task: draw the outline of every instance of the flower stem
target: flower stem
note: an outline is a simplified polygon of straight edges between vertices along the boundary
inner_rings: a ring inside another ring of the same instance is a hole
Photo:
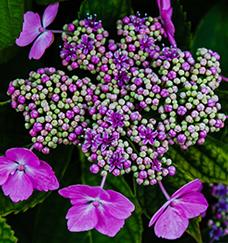
[[[32,151],[34,147],[34,143],[30,148],[29,150]]]
[[[48,30],[51,31],[53,33],[61,33],[59,34],[63,33],[66,33],[73,36],[73,33],[67,31],[59,30]]]
[[[100,187],[103,188],[106,180],[107,175],[106,177],[105,175],[102,179],[102,181]]]
[[[225,76],[219,75],[221,76],[223,80],[228,82],[228,78],[224,77]]]
[[[7,104],[11,102],[11,99],[6,101],[0,102],[0,106],[6,105]]]
[[[213,243],[215,239],[214,236],[209,243]]]
[[[158,183],[163,193],[167,200],[171,199],[170,198],[170,197],[166,191],[161,181],[158,181]]]

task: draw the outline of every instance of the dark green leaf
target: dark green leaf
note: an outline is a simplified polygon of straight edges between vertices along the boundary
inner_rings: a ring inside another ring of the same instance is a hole
[[[102,25],[106,28],[110,27],[114,28],[116,22],[120,19],[133,13],[133,11],[131,7],[131,1],[129,0],[85,0],[81,5],[80,10],[78,14],[80,19],[86,18],[87,17],[87,13],[92,14],[97,14],[97,18],[98,20],[102,20]]]
[[[193,39],[193,46],[192,51],[194,54],[199,47],[204,47],[208,49],[212,49],[214,51],[218,52],[221,56],[220,60],[222,73],[224,76],[228,76],[227,55],[228,57],[228,44],[227,46],[228,38],[228,16],[227,14],[228,2],[226,0],[218,2],[215,6],[214,5],[211,9],[202,19],[197,29]]]
[[[191,219],[189,219],[189,224],[187,229],[186,232],[192,236],[198,243],[202,243],[202,238],[200,229],[199,224],[200,221],[201,223],[201,216],[196,217]]]
[[[0,66],[3,63],[8,62],[10,60],[19,52],[20,48],[20,47],[14,44],[13,46],[9,46],[9,47],[1,51],[0,52]]]
[[[14,243],[18,242],[18,239],[14,236],[14,232],[12,231],[10,226],[6,223],[6,219],[5,219],[1,217],[0,218],[0,243]]]
[[[33,207],[37,204],[43,202],[45,198],[49,197],[47,196],[52,192],[47,192],[39,191],[35,190],[31,196],[27,200],[16,203],[12,202],[9,197],[4,196],[4,195],[1,189],[0,194],[0,214],[3,215],[7,215],[10,213],[14,212],[14,214],[18,213],[21,211],[25,211]],[[51,151],[49,155],[44,155],[39,152],[37,154],[39,158],[40,159],[45,161],[50,164],[55,172],[56,177],[57,177],[59,181],[62,178],[71,158],[72,153],[73,149],[73,146],[68,146],[62,145],[57,147],[57,149]]]
[[[9,46],[14,44],[14,42],[19,35],[22,29],[23,17],[24,10],[23,7],[23,0],[16,0],[18,1],[12,0],[0,0],[0,7],[1,5],[0,12],[0,50],[2,50]]]

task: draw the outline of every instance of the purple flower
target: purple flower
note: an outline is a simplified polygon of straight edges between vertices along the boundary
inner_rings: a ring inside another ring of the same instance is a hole
[[[120,112],[115,112],[111,110],[110,109],[107,113],[107,118],[105,120],[111,124],[114,128],[118,126],[123,127],[124,125],[123,121],[121,120],[124,120],[124,115],[119,113]]]
[[[171,19],[172,15],[173,8],[172,10],[171,5],[171,1],[169,0],[157,0],[158,8],[159,6],[160,15],[162,22],[163,25],[165,30],[165,37],[169,37],[168,38],[172,46],[175,46],[176,44],[176,42],[174,38],[175,28],[173,24]]]
[[[223,184],[217,184],[219,185],[215,186],[216,191],[216,195],[221,197],[225,198],[227,193],[228,193],[228,189],[227,185]]]
[[[180,237],[184,233],[187,228],[189,223],[188,219],[193,218],[198,216],[202,213],[206,211],[208,204],[205,198],[202,193],[197,192],[201,189],[202,185],[199,179],[190,182],[182,187],[173,194],[169,199],[153,216],[149,223],[149,227],[155,223],[155,228],[154,226],[155,233],[157,237],[161,237],[167,239],[176,239]]]
[[[152,145],[154,145],[154,139],[158,134],[158,132],[156,131],[153,132],[153,128],[152,130],[148,125],[145,129],[145,126],[143,130],[142,129],[139,135],[143,140],[142,142],[144,146],[145,145],[149,142]]]
[[[128,58],[127,54],[122,53],[124,52],[119,51],[115,51],[114,55],[115,59],[114,57],[113,61],[116,65],[116,67],[119,71],[122,68],[128,68],[129,66],[128,62]]]
[[[96,149],[98,148],[102,141],[101,137],[100,139],[100,134],[97,134],[96,131],[92,130],[91,131],[87,130],[85,133],[87,134],[84,137],[85,141],[82,145],[82,148],[88,148],[90,147]]]
[[[112,172],[114,169],[116,167],[120,169],[123,169],[123,164],[126,160],[127,159],[123,157],[123,155],[117,152],[114,152],[111,158],[108,159],[107,162],[110,166],[109,172]]]
[[[10,197],[13,202],[23,201],[29,198],[33,192],[33,189],[36,189],[40,191],[45,191],[58,189],[59,185],[58,181],[54,174],[51,167],[45,162],[38,159],[38,158],[33,152],[28,149],[24,148],[12,148],[6,151],[6,157],[2,156],[0,158],[0,184],[5,195]]]
[[[179,49],[174,47],[168,48],[170,47],[165,47],[164,49],[163,47],[162,53],[163,55],[158,56],[161,58],[159,59],[165,60],[172,61],[172,59],[180,57],[179,56]]]
[[[127,76],[127,72],[124,70],[122,71],[120,71],[118,75],[116,75],[114,79],[117,81],[118,81],[118,85],[121,86],[122,86],[130,80],[131,79]]]
[[[162,161],[157,160],[158,154],[156,153],[153,158],[152,165],[152,169],[157,171],[160,172],[161,172],[161,163]]]
[[[133,25],[135,27],[135,31],[140,31],[138,30],[143,29],[147,28],[147,26],[143,24],[146,22],[146,17],[142,18],[140,18],[140,16],[139,12],[137,12],[135,17],[134,15],[130,16],[130,21],[132,22],[127,24],[129,25]]]
[[[125,222],[125,219],[129,217],[131,213],[135,208],[133,204],[125,197],[121,194],[117,192],[110,190],[105,190],[98,186],[92,187],[85,185],[74,185],[63,189],[59,190],[59,194],[64,197],[71,199],[71,203],[73,206],[69,210],[66,216],[68,228],[69,231],[76,232],[87,231],[94,228],[103,234],[112,237],[116,235],[118,231],[122,228]]]
[[[97,32],[98,30],[98,29],[102,28],[102,25],[100,21],[98,22],[96,21],[96,17],[97,17],[95,13],[94,16],[94,20],[92,20],[92,15],[89,16],[88,14],[87,19],[83,20],[85,21],[85,27],[88,28],[90,27],[93,31]]]
[[[72,46],[72,44],[67,42],[66,43],[65,41],[64,46],[60,52],[60,56],[61,58],[67,60],[65,61],[70,61],[71,59],[76,60],[77,58],[76,52],[77,48],[76,46]]]
[[[143,38],[139,39],[140,45],[140,49],[143,50],[144,50],[149,53],[151,52],[151,48],[149,47],[152,47],[154,44],[154,39],[151,37],[146,36],[148,35],[144,35]]]
[[[83,49],[83,53],[86,55],[88,52],[89,51],[93,50],[94,48],[93,43],[94,45],[95,40],[93,39],[89,40],[89,38],[85,33],[82,37],[81,42],[81,44],[77,45],[78,50],[79,49]]]
[[[54,37],[52,31],[48,30],[46,30],[46,27],[51,24],[56,16],[58,9],[59,3],[55,3],[50,5],[46,8],[42,17],[42,26],[41,24],[41,20],[39,15],[30,11],[26,12],[24,15],[23,31],[21,32],[19,37],[16,41],[16,44],[21,47],[26,46],[35,40],[35,41],[30,51],[29,55],[29,59],[39,59],[44,53],[46,49],[50,46],[53,41]],[[34,39],[38,36],[36,40]]]
[[[218,212],[223,212],[221,211],[226,212],[228,211],[228,202],[227,204],[226,199],[221,199],[223,200],[219,200],[219,201],[216,205],[218,208]]]
[[[101,151],[103,152],[107,147],[108,146],[112,145],[112,142],[119,138],[118,133],[116,135],[112,134],[109,135],[106,129],[104,133],[103,132],[103,137],[101,138],[102,142],[101,143]]]
[[[224,236],[223,232],[223,228],[222,227],[218,227],[215,225],[212,226],[212,231],[209,232],[210,237],[216,239],[214,240],[219,240],[219,238]]]

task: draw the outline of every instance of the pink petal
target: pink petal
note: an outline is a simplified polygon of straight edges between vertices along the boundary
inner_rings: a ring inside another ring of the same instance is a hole
[[[174,36],[175,30],[175,28],[173,24],[171,19],[172,15],[172,8],[171,8],[167,10],[163,10],[161,17],[162,17],[163,24],[167,32],[168,32],[173,36]]]
[[[180,237],[184,233],[188,226],[189,221],[188,220],[185,215],[182,209],[178,207],[178,205],[174,207],[169,206],[166,210],[158,219],[155,225],[154,230],[157,237],[161,237],[167,239],[176,239]]]
[[[97,211],[98,217],[98,222],[96,226],[95,227],[99,232],[110,237],[111,237],[115,236],[118,232],[123,226],[125,222],[124,219],[117,219],[113,217],[104,210],[105,209],[101,210],[98,209]]]
[[[149,223],[149,227],[153,225],[160,216],[164,211],[168,205],[169,205],[170,201],[168,201],[164,204],[163,205],[155,214],[154,214]]]
[[[86,189],[90,187],[86,185],[73,185],[75,186],[70,186],[66,188],[64,188],[58,191],[60,195],[67,198],[71,198],[71,204],[73,204],[74,205],[87,203],[90,199],[86,193],[85,192]]]
[[[179,207],[181,207],[184,211],[187,218],[193,218],[200,215],[201,213],[205,212],[208,206],[208,204],[205,198],[202,193],[196,192],[191,192],[187,194],[178,199],[176,199],[176,203],[177,202]]]
[[[68,226],[68,230],[75,232],[86,231],[93,229],[96,225],[98,221],[97,212],[96,214],[97,209],[91,204],[84,204],[82,205],[77,205],[70,208],[66,216],[66,219],[68,219],[68,223],[67,221]]]
[[[131,214],[132,211],[134,211],[135,207],[133,203],[131,201],[121,194],[117,192],[110,190],[105,191],[111,196],[110,202],[106,202],[102,204],[104,208],[109,214],[118,219],[124,219],[128,218]]]
[[[45,28],[50,24],[52,23],[57,14],[59,3],[54,3],[56,4],[52,4],[50,5],[46,8],[42,17],[42,23],[44,28]]]
[[[105,190],[98,186],[93,186],[95,187],[88,187],[85,192],[87,195],[93,199],[96,199],[100,201],[105,201],[103,202],[109,201],[111,197],[110,196]]]
[[[168,38],[170,43],[173,47],[176,46],[176,42],[173,36],[174,35],[171,35],[168,31]]]
[[[24,16],[23,31],[21,32],[19,37],[16,41],[16,44],[19,46],[25,46],[31,43],[40,33],[39,28],[42,27],[41,24],[41,22],[39,14],[29,11],[24,14]]]
[[[18,164],[13,161],[8,159],[8,158],[1,156],[0,159],[0,185],[3,185],[6,181],[7,180],[9,175],[13,173],[14,173],[17,168]]]
[[[162,10],[166,10],[170,8],[171,6],[171,1],[169,0],[161,0],[161,6]]]
[[[159,8],[160,11],[161,9],[161,0],[156,0]]]
[[[12,148],[6,151],[6,157],[12,160],[24,165],[25,164],[27,165],[36,167],[40,165],[40,162],[38,158],[33,152],[28,149],[24,148]]]
[[[196,179],[186,184],[176,191],[171,197],[172,198],[177,198],[182,196],[190,192],[194,192],[199,190],[201,188],[202,184],[200,180],[198,179]]]
[[[40,161],[40,166],[38,167],[26,166],[26,173],[29,177],[33,185],[33,189],[34,188],[40,191],[45,191],[58,189],[59,185],[57,178],[56,178],[52,169],[46,162],[42,161]]]
[[[9,195],[12,201],[15,202],[22,201],[29,198],[33,192],[33,187],[32,183],[27,175],[22,171],[16,171],[12,176],[11,174],[5,184],[2,185],[2,189],[5,195],[7,196]]]
[[[44,53],[46,49],[50,46],[53,41],[54,37],[53,33],[50,31],[45,31],[36,39],[32,47],[31,48],[29,55],[29,59],[35,58],[33,59],[39,59]]]

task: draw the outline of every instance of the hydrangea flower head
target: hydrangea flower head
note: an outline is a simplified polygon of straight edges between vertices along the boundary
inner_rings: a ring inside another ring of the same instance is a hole
[[[170,239],[176,239],[180,237],[184,233],[187,228],[189,223],[188,219],[193,218],[198,216],[202,213],[206,211],[208,204],[204,196],[198,191],[201,189],[202,185],[199,179],[190,182],[182,187],[174,193],[171,197],[153,216],[149,223],[149,227],[155,223],[155,228],[154,226],[155,234],[159,237]]]
[[[36,189],[40,191],[45,191],[58,189],[59,185],[58,181],[54,174],[51,167],[45,162],[38,159],[38,158],[33,152],[28,149],[24,148],[12,148],[6,151],[6,157],[2,156],[0,158],[0,184],[5,195],[7,196],[9,195],[12,201],[15,202],[22,201],[29,198],[33,192],[33,189]]]
[[[59,194],[64,197],[71,199],[71,203],[73,206],[69,210],[66,216],[69,231],[76,232],[87,231],[94,228],[103,234],[107,235],[111,237],[115,236],[125,223],[125,219],[129,217],[134,210],[134,206],[126,197],[119,193],[111,190],[105,190],[99,186],[92,187],[85,185],[75,185],[59,190]]]
[[[59,3],[55,3],[50,5],[46,8],[42,17],[42,23],[41,25],[41,20],[39,14],[29,11],[24,14],[24,17],[23,30],[20,34],[19,38],[16,40],[16,44],[21,47],[26,46],[35,40],[35,41],[30,51],[29,55],[29,59],[39,59],[44,53],[46,49],[50,46],[53,41],[54,37],[52,31],[48,30],[46,30],[46,27],[51,24],[56,16],[58,9]]]
[[[174,38],[175,28],[173,24],[171,19],[172,15],[173,8],[172,10],[171,5],[171,1],[169,0],[157,0],[157,3],[160,11],[160,15],[162,22],[163,25],[165,30],[165,37],[169,37],[168,38],[172,46],[175,46],[176,44],[176,42]]]

